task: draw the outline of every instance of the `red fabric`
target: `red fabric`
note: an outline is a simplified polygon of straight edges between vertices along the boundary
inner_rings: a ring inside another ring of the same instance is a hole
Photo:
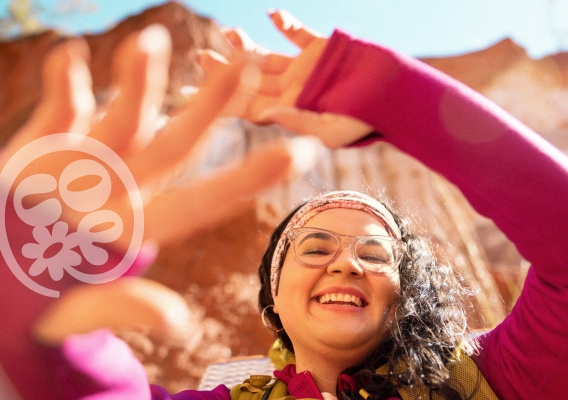
[[[323,399],[323,398],[312,376],[309,371],[304,371],[300,373],[296,373],[296,365],[292,364],[287,364],[282,371],[275,371],[274,374],[276,378],[287,384],[289,394],[296,398],[312,398]],[[347,391],[346,392],[354,393],[358,392],[360,388],[354,377],[346,374],[343,374],[339,377],[337,385],[339,392]]]
[[[276,378],[287,384],[289,394],[294,397],[299,398],[314,398],[324,400],[312,376],[307,370],[300,373],[296,373],[296,366],[293,364],[289,364],[281,371],[275,371],[274,373]]]

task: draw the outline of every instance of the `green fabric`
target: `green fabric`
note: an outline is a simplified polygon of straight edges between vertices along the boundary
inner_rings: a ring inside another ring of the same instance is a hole
[[[499,400],[480,372],[473,360],[465,354],[461,354],[457,361],[451,363],[448,367],[450,374],[450,382],[453,387],[466,393],[468,397],[473,400]],[[253,375],[248,379],[231,389],[231,400],[290,400],[295,398],[288,394],[287,387],[285,383],[266,375]],[[403,400],[413,400],[421,398],[426,399],[430,399],[430,390],[427,386],[421,385],[416,385],[412,387],[406,387],[399,389],[399,393]],[[386,365],[377,370],[378,373],[386,373]],[[441,398],[434,393],[431,399],[436,400]],[[405,368],[402,364],[399,368]],[[263,397],[267,394],[266,398]]]
[[[449,383],[456,389],[466,394],[470,400],[499,400],[493,391],[473,360],[459,349],[456,353],[456,359],[447,366],[450,373]],[[295,399],[288,394],[286,384],[267,375],[253,375],[248,379],[231,389],[231,400],[272,400]],[[285,349],[280,341],[276,340],[269,351],[269,356],[277,369],[283,369],[285,365],[295,363],[294,354]],[[411,387],[404,387],[399,389],[399,394],[403,400],[430,399],[430,389],[424,385],[415,385]],[[378,368],[376,372],[383,375],[389,374],[387,365]],[[394,373],[402,372],[407,368],[402,361],[395,369]],[[432,400],[440,400],[439,396],[432,394]],[[262,398],[267,393],[266,399]]]
[[[230,390],[231,398],[233,400],[284,400],[292,400],[295,398],[288,395],[287,385],[283,382],[279,380],[273,380],[272,376],[262,375],[254,375],[240,384],[236,385]],[[268,394],[265,399],[265,394]]]

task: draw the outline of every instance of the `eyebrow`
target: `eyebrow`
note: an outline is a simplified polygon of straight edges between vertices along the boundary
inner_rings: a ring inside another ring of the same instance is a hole
[[[305,241],[312,238],[330,240],[330,237],[334,237],[331,234],[323,232],[313,231],[314,232],[310,232],[303,237],[299,244],[301,244]]]
[[[379,245],[379,244],[384,246],[385,242],[389,244],[391,244],[387,237],[375,237],[371,236],[366,242],[364,242],[365,245],[369,244],[370,245]],[[361,236],[357,238],[359,239],[363,238],[366,236]]]

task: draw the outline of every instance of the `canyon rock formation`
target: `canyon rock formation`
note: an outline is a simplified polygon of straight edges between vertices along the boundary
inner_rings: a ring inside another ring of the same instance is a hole
[[[119,332],[144,362],[152,382],[164,385],[173,390],[196,387],[206,364],[214,360],[235,356],[266,353],[274,337],[261,325],[256,303],[256,269],[271,231],[292,206],[307,196],[331,189],[355,189],[379,195],[394,202],[396,209],[411,216],[420,231],[430,233],[441,254],[448,257],[479,288],[470,317],[472,326],[477,328],[490,327],[504,317],[518,294],[527,267],[510,242],[487,220],[477,215],[452,185],[389,145],[377,143],[367,148],[326,151],[320,163],[306,175],[280,185],[251,200],[248,211],[218,226],[188,238],[181,238],[165,247],[147,275],[179,292],[201,322],[195,329],[195,340],[183,348],[154,342],[137,331]],[[490,98],[564,150],[568,150],[568,54],[556,54],[537,60],[530,58],[520,46],[507,39],[481,51],[450,57],[422,59],[427,63],[449,74]],[[181,87],[198,83],[201,72],[195,60],[196,50],[210,48],[223,54],[229,51],[221,36],[219,26],[212,20],[199,16],[178,3],[170,2],[130,17],[103,33],[84,36],[91,49],[91,66],[97,99],[102,102],[109,92],[110,72],[108,62],[117,43],[129,33],[153,23],[164,24],[172,34],[174,51],[168,100],[168,109],[179,103]],[[54,45],[68,38],[59,33],[50,31],[37,35],[0,43],[0,143],[4,143],[29,116],[39,99],[41,82],[40,68],[43,58]],[[237,119],[225,121],[211,132],[202,168],[213,168],[238,157],[256,145],[277,136],[289,134],[273,126],[259,128]]]

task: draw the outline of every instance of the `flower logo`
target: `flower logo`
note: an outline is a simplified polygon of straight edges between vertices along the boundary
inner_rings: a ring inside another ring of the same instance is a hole
[[[48,275],[51,281],[58,282],[67,274],[82,282],[94,284],[108,282],[118,278],[131,266],[141,247],[143,231],[143,209],[141,196],[134,178],[121,158],[105,144],[87,136],[70,133],[50,135],[36,139],[20,149],[6,164],[0,175],[0,181],[6,190],[0,191],[0,206],[5,218],[0,219],[0,251],[10,269],[20,282],[37,293],[52,297],[59,297],[59,290],[35,280]],[[56,157],[60,160],[70,160],[62,170],[46,169],[48,173],[25,174],[26,167],[45,157]],[[109,202],[114,190],[125,193],[132,213],[129,217],[132,221],[127,232],[120,213],[112,209],[114,203]],[[16,215],[20,228],[31,231],[31,238],[22,244],[9,234],[12,230],[6,226],[6,217],[11,212]],[[117,261],[108,253],[108,248],[125,235],[129,235],[130,243],[123,257]],[[68,223],[66,216],[69,211],[74,216],[73,224]],[[12,250],[11,242],[17,243]],[[90,184],[77,184],[86,181]]]
[[[53,225],[51,234],[46,227],[40,226],[33,227],[33,235],[37,243],[26,243],[22,248],[22,253],[26,258],[35,259],[29,270],[30,276],[37,276],[47,270],[53,280],[58,281],[62,279],[65,270],[72,266],[78,266],[81,262],[81,256],[73,249],[77,244],[76,235],[72,234],[68,235],[68,224],[62,221],[59,221]]]

